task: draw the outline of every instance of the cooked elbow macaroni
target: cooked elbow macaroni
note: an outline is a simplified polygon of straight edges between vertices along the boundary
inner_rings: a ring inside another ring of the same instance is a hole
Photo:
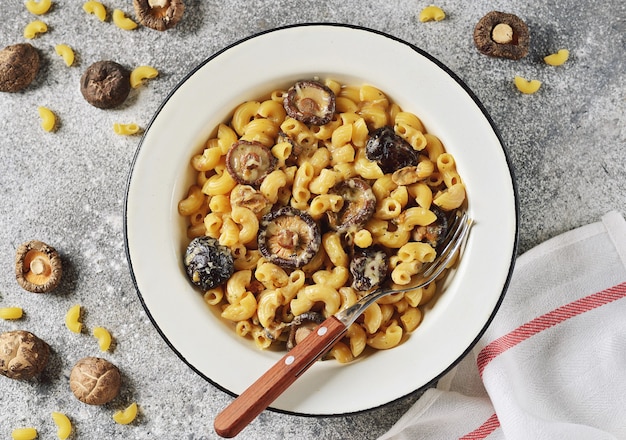
[[[217,126],[200,151],[191,158],[190,164],[197,177],[177,206],[179,214],[188,219],[188,238],[207,234],[231,249],[236,270],[225,284],[204,292],[204,301],[232,323],[237,335],[253,340],[262,349],[286,343],[293,319],[300,315],[315,311],[326,318],[350,306],[368,292],[354,290],[350,269],[352,244],[361,248],[380,247],[390,256],[388,275],[390,287],[410,287],[423,265],[433,261],[437,251],[432,245],[417,238],[420,228],[426,228],[437,220],[436,210],[455,211],[466,203],[465,188],[454,157],[446,151],[440,139],[426,129],[418,116],[402,109],[379,89],[370,85],[343,85],[333,80],[324,83],[336,94],[336,112],[328,123],[319,126],[309,125],[287,116],[282,104],[286,90],[276,89],[263,98],[243,102],[234,109],[230,120]],[[349,362],[373,349],[388,349],[396,346],[421,323],[424,305],[434,297],[436,281],[426,287],[388,296],[371,305],[327,356],[342,362]],[[295,269],[284,268],[266,260],[258,250],[257,236],[262,215],[279,206],[290,206],[307,212],[322,227],[321,246],[316,255],[303,267]],[[368,182],[376,199],[375,212],[369,220],[352,233],[351,245],[347,244],[345,236],[324,226],[326,215],[341,211],[346,200],[331,191],[336,184],[353,177],[360,177]],[[260,142],[272,152],[277,165],[256,187],[238,184],[226,169],[226,159],[230,146],[241,140]],[[371,131],[387,124],[418,153],[419,161],[415,167],[385,174],[377,163],[368,159],[365,150]],[[438,12],[428,8],[428,14]]]

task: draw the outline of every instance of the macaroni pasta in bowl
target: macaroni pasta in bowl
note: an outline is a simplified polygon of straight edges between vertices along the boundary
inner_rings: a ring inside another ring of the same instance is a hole
[[[242,102],[234,109],[229,120],[218,125],[191,161],[195,178],[184,199],[178,203],[178,213],[187,219],[187,237],[189,241],[184,261],[188,277],[202,292],[206,303],[217,310],[239,336],[252,339],[259,348],[291,348],[325,318],[354,304],[361,297],[377,287],[408,287],[425,263],[433,261],[452,215],[466,204],[465,185],[457,170],[454,156],[446,151],[440,139],[427,131],[418,115],[402,108],[375,85],[343,83],[331,78],[296,81],[285,89],[275,89],[260,99]],[[393,349],[421,324],[424,307],[434,297],[440,278],[423,288],[388,296],[371,305],[327,355],[345,364],[371,350]]]

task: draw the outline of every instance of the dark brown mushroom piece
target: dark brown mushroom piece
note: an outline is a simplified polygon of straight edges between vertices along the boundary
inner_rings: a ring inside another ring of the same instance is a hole
[[[412,166],[417,166],[419,161],[419,154],[407,141],[397,134],[391,126],[384,126],[375,130],[368,139],[366,146],[366,157],[371,161],[376,162],[385,174],[392,173],[405,167]]]
[[[355,290],[362,291],[368,291],[381,286],[387,277],[389,266],[389,261],[388,256],[384,250],[376,245],[368,248],[361,248],[355,247],[353,253],[349,268],[353,279],[352,286]]]
[[[86,101],[97,108],[106,109],[114,108],[122,104],[128,96],[131,88],[130,81],[130,71],[118,63],[110,60],[96,62],[89,66],[81,78],[81,92]]]
[[[422,242],[430,244],[434,249],[438,250],[441,246],[447,234],[450,225],[449,214],[434,204],[429,208],[436,216],[436,220],[429,225],[423,226],[416,226],[412,233],[412,237],[414,241]]]
[[[226,168],[235,181],[244,185],[259,186],[265,177],[275,169],[277,163],[277,159],[266,146],[256,141],[250,141],[240,140],[231,146],[226,156]]]
[[[290,330],[288,339],[285,347],[289,350],[293,348],[311,333],[318,325],[324,321],[324,316],[317,312],[306,312],[297,316],[296,316],[289,326]]]
[[[206,236],[193,238],[185,251],[184,264],[188,278],[195,285],[205,291],[218,286],[224,283],[230,278],[234,271],[234,261],[232,253],[228,247],[219,244],[218,240],[212,237]]]
[[[112,363],[104,359],[96,357],[85,357],[77,362],[72,369],[70,375],[70,388],[77,399],[84,403],[91,405],[102,405],[107,403],[114,399],[119,393],[121,386],[121,375],[119,369]]]
[[[182,0],[133,0],[135,12],[140,23],[149,28],[160,31],[165,31],[175,26],[182,18],[185,8],[184,4]]]
[[[10,331],[0,334],[0,374],[12,379],[23,380],[31,379],[42,372],[48,362],[50,351],[48,344],[30,332],[21,330]]]
[[[299,268],[310,262],[320,249],[321,241],[321,233],[319,227],[308,213],[289,206],[285,206],[264,216],[261,220],[257,239],[259,251],[267,260],[284,268]]]
[[[475,27],[473,36],[475,45],[481,53],[489,56],[505,58],[516,60],[523,58],[528,54],[530,41],[530,35],[528,27],[525,22],[517,16],[513,14],[496,11],[491,11],[478,21]]]
[[[336,98],[334,92],[327,86],[317,81],[309,80],[303,80],[295,83],[288,91],[284,99],[284,108],[289,116],[306,124],[315,125],[323,125],[329,122],[332,118],[335,112]]]
[[[12,45],[6,47],[0,51],[0,92],[17,92],[22,90],[32,83],[36,76],[40,68],[40,59],[39,52],[29,42]]]
[[[364,179],[358,178],[352,178],[338,183],[328,191],[332,194],[340,195],[343,200],[343,207],[337,212],[328,211],[327,215],[329,227],[340,233],[355,231],[363,226],[372,216],[376,208],[376,198],[370,186]]]
[[[57,251],[51,246],[37,240],[34,240],[21,244],[16,251],[15,264],[15,271],[16,279],[19,285],[26,290],[36,293],[43,293],[51,291],[58,286],[62,276],[62,264],[61,259]]]
[[[257,189],[249,185],[236,185],[231,192],[230,197],[231,206],[240,206],[251,210],[259,218],[268,213],[271,209],[272,205],[264,195]]]

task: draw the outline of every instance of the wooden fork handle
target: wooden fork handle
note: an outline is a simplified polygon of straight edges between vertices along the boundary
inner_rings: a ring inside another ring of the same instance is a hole
[[[336,318],[331,316],[314,329],[311,333],[284,356],[258,379],[218,415],[214,422],[214,429],[218,435],[229,438],[234,437],[263,411],[318,359],[324,354],[346,333],[347,327]]]

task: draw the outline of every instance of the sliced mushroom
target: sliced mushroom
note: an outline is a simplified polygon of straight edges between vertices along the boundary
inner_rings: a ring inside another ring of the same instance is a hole
[[[530,37],[528,26],[520,18],[513,14],[496,11],[491,11],[478,21],[475,27],[473,36],[475,45],[480,52],[486,55],[517,60],[527,56],[529,49]]]
[[[227,281],[234,272],[234,262],[232,254],[229,248],[219,244],[218,240],[214,238],[206,236],[201,236],[193,239],[187,247],[184,258],[184,263],[188,277],[192,283],[205,291],[220,285]]]
[[[437,217],[435,221],[429,225],[423,226],[418,226],[413,230],[412,235],[413,240],[430,244],[435,249],[439,248],[444,240],[447,234],[449,226],[449,218],[447,213],[437,206],[433,204],[430,209]]]
[[[277,160],[266,146],[256,141],[250,141],[240,140],[231,146],[226,156],[226,166],[228,171],[236,182],[246,185],[259,186],[265,177],[276,168]]]
[[[324,316],[317,312],[306,312],[297,316],[296,316],[290,324],[290,331],[288,340],[286,345],[288,350],[290,350],[294,347],[310,334],[317,325],[324,321]]]
[[[26,290],[36,293],[42,293],[51,291],[58,286],[62,276],[62,265],[60,257],[56,250],[52,247],[40,241],[32,240],[19,246],[16,252],[15,263],[15,272],[17,283]]]
[[[321,233],[318,226],[310,215],[303,211],[298,210],[289,206],[285,206],[264,216],[261,220],[257,239],[259,252],[269,261],[282,267],[289,268],[298,268],[304,266],[312,260],[320,249],[321,241]]]
[[[417,166],[419,161],[419,154],[411,145],[394,131],[393,127],[389,126],[383,126],[372,133],[366,144],[366,158],[377,163],[385,174],[390,173],[405,167],[412,166]]]
[[[352,286],[355,290],[362,291],[367,291],[379,287],[384,281],[388,273],[388,257],[382,248],[375,246],[368,248],[361,248],[355,247],[352,258],[350,262],[350,271],[353,277]]]
[[[185,9],[184,4],[182,0],[133,0],[135,10],[138,20],[145,26],[160,31],[164,31],[173,27],[181,20]]]
[[[329,122],[332,118],[335,111],[336,98],[334,92],[327,86],[317,81],[309,80],[303,80],[295,83],[288,91],[284,99],[284,108],[289,116],[306,124],[315,125],[323,125]]]
[[[357,229],[364,225],[372,216],[376,207],[376,198],[369,184],[364,180],[360,178],[353,178],[337,183],[328,193],[340,195],[344,201],[342,209],[337,212],[329,211],[327,214],[329,226],[334,230],[342,233]]]
[[[272,205],[260,191],[249,185],[240,185],[235,186],[231,192],[230,199],[231,206],[239,206],[247,208],[254,212],[257,216],[259,218],[268,213],[272,206]]]
[[[25,88],[33,82],[40,68],[40,56],[38,51],[30,43],[20,43],[6,47],[0,51],[0,92],[17,92]]]

